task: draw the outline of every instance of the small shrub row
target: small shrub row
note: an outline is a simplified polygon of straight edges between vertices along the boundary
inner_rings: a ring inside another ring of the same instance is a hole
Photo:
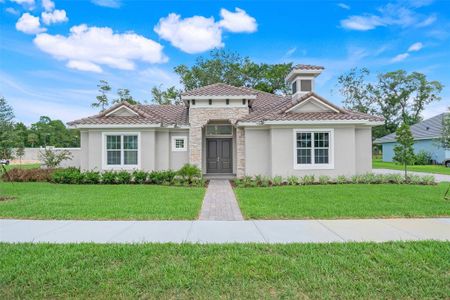
[[[51,181],[53,173],[55,172],[55,169],[28,169],[14,168],[3,174],[2,174],[1,178],[3,181],[14,182],[42,182]]]
[[[249,176],[234,180],[234,185],[238,187],[264,187],[288,185],[294,186],[297,185],[308,185],[319,184],[323,185],[330,184],[404,184],[427,185],[432,185],[436,184],[434,176],[426,175],[427,176],[409,175],[406,181],[404,176],[399,174],[379,174],[367,173],[367,174],[351,176],[352,177],[340,176],[333,178],[325,175],[317,177],[313,175],[306,175],[302,177],[292,176],[285,178],[278,176],[272,178],[258,175],[253,177]]]
[[[188,186],[204,186],[206,182],[201,177],[201,172],[196,166],[186,165],[178,171],[168,170],[147,172],[139,170],[133,172],[123,171],[106,171],[101,173],[93,171],[83,172],[76,168],[61,169],[54,172],[51,181],[55,183],[72,184],[154,184],[165,185]]]

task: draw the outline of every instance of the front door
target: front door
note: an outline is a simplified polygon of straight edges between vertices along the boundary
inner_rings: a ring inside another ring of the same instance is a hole
[[[208,138],[206,143],[207,143],[206,161],[207,165],[207,173],[232,173],[232,138]]]

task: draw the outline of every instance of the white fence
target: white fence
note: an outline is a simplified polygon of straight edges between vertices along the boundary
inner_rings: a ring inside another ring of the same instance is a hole
[[[72,154],[72,159],[63,161],[61,164],[61,167],[75,167],[79,168],[81,165],[81,148],[63,148],[47,147],[57,152],[60,151],[67,150]],[[41,163],[40,157],[40,153],[46,148],[25,148],[24,154],[21,159],[22,164],[29,163]],[[19,164],[19,158],[17,157],[11,162],[14,164]],[[16,149],[14,149],[14,157],[16,152]]]

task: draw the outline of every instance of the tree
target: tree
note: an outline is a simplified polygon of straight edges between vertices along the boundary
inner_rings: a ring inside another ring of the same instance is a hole
[[[450,107],[449,107],[447,112],[443,117],[443,128],[442,135],[440,141],[441,146],[446,149],[450,149]]]
[[[112,103],[119,103],[125,101],[126,101],[131,104],[138,104],[139,102],[134,99],[131,95],[129,89],[123,88],[117,90],[117,95],[118,93],[119,98],[115,99]]]
[[[165,90],[162,90],[162,86],[158,86],[160,87],[153,87],[151,91],[153,102],[154,102],[161,105],[172,104],[180,104],[181,102],[181,91],[177,89],[173,86]]]
[[[16,150],[16,157],[18,157],[20,162],[20,165],[22,165],[22,158],[25,154],[25,149],[23,144],[20,144],[18,148]]]
[[[109,105],[109,101],[107,95],[107,93],[111,91],[111,87],[107,81],[105,80],[100,80],[100,83],[97,85],[100,95],[96,96],[96,98],[97,102],[92,103],[91,106],[95,108],[101,108],[101,111],[104,111],[107,106]]]
[[[4,97],[0,97],[0,159],[8,159],[12,158],[12,149],[16,142],[17,138],[14,131],[14,121],[13,123],[14,115],[13,108],[9,105]]]
[[[38,138],[39,138],[37,134],[35,133],[29,133],[27,138],[27,142],[34,148],[36,143],[38,142]]]
[[[357,69],[355,68],[339,76],[337,84],[340,92],[344,97],[344,107],[351,110],[379,115],[385,118],[385,125],[375,128],[373,136],[376,138],[394,132],[402,122],[407,124],[412,125],[421,121],[421,115],[426,105],[439,100],[443,85],[437,81],[428,81],[425,75],[417,72],[413,72],[409,74],[403,70],[399,70],[377,75],[375,82],[368,82],[368,78],[371,73],[366,69]]]
[[[179,65],[173,69],[180,77],[180,81],[184,88],[184,90],[188,90],[216,83],[224,83],[236,86],[242,86],[254,88],[263,91],[271,93],[284,93],[288,92],[290,88],[285,82],[285,78],[292,68],[292,63],[276,64],[258,64],[252,61],[247,57],[242,57],[236,53],[223,50],[213,50],[208,57],[199,57],[193,66]]]
[[[59,166],[65,160],[67,160],[72,159],[72,155],[70,151],[66,150],[56,151],[52,150],[49,148],[45,148],[44,150],[39,153],[39,157],[43,164],[48,168],[55,168]]]
[[[415,159],[414,151],[413,147],[414,141],[409,125],[406,123],[402,123],[402,125],[397,129],[396,134],[397,145],[394,148],[394,155],[393,159],[398,162],[404,165],[405,179],[407,181],[407,165],[410,165],[414,163],[414,157]]]

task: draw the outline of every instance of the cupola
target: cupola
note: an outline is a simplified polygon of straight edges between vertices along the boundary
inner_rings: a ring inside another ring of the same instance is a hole
[[[315,86],[315,78],[322,73],[324,69],[322,66],[306,65],[301,64],[294,66],[290,73],[287,75],[286,80],[287,84],[291,86],[292,92],[292,96],[293,100],[297,99],[301,97],[310,92],[314,92]]]

